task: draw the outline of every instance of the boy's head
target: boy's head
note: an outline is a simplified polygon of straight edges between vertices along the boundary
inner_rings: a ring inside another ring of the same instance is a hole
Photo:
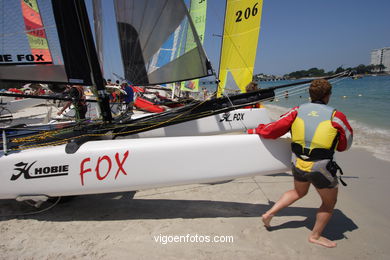
[[[309,88],[309,92],[311,100],[314,101],[322,101],[331,94],[332,86],[327,80],[323,79],[316,79],[318,80],[313,80]]]

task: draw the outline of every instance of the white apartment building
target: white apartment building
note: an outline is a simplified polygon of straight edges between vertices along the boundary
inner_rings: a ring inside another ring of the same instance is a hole
[[[390,72],[390,47],[384,47],[386,48],[376,49],[371,51],[371,60],[370,64],[375,65],[383,64],[386,68],[385,67],[385,72]]]

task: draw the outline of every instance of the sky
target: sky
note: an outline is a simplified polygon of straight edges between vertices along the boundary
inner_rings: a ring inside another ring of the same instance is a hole
[[[333,71],[340,66],[345,68],[358,66],[360,64],[369,65],[371,50],[390,46],[390,0],[264,0],[263,5],[261,25],[254,74],[264,73],[281,76],[299,70],[305,70],[315,67],[329,71]],[[221,38],[214,35],[222,35],[226,0],[208,0],[208,5],[204,49],[215,70],[218,70],[221,45]],[[110,0],[103,0],[103,7],[108,15],[114,16],[114,11]],[[107,39],[114,39],[116,30],[113,23],[108,29]],[[108,65],[119,74],[123,74],[120,68],[116,68],[117,64]],[[119,48],[111,44],[107,51],[112,54],[118,51],[112,48]],[[105,77],[113,77],[111,72],[106,71]]]
[[[368,65],[370,61],[370,54],[371,50],[390,46],[390,0],[294,0],[264,0],[260,33],[254,74],[263,73],[277,75],[283,75],[291,72],[316,67],[328,71],[335,70],[338,66],[349,67],[354,67],[360,64]],[[208,9],[204,48],[214,67],[218,68],[221,39],[212,34],[222,34],[225,0],[208,0]]]

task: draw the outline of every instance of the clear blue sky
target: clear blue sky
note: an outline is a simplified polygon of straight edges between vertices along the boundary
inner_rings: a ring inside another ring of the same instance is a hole
[[[390,0],[271,0],[264,0],[260,34],[254,74],[262,73],[280,75],[295,71],[317,67],[327,71],[334,70],[339,66],[348,67],[354,67],[360,64],[368,65],[370,61],[370,51],[377,48],[390,47]],[[208,8],[204,48],[215,70],[218,70],[221,41],[220,37],[213,36],[213,34],[222,34],[225,8],[225,0],[208,0]],[[107,64],[113,69],[106,71],[105,77],[112,78],[111,70],[123,75],[123,70],[118,67],[118,63]],[[110,1],[103,0],[103,7],[109,15],[114,16],[114,11]],[[118,37],[113,34],[115,24],[109,25],[107,39]],[[114,46],[110,43],[107,50],[111,55],[119,50],[113,50]],[[92,5],[88,0],[88,6]]]
[[[294,71],[315,67],[322,68],[327,71],[334,70],[339,66],[348,67],[354,67],[360,64],[368,65],[370,61],[370,52],[374,49],[390,46],[390,0],[295,0],[264,0],[260,35],[255,69],[255,73],[263,73],[281,75]],[[220,38],[211,35],[222,33],[222,21],[224,16],[225,0],[208,0],[209,5],[205,41],[205,49],[214,67],[218,68],[220,45]]]

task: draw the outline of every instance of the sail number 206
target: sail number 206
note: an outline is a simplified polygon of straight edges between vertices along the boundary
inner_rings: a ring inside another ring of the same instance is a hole
[[[251,8],[249,7],[244,10],[238,10],[236,13],[236,22],[240,22],[244,19],[248,19],[252,16],[256,16],[258,13],[258,7],[257,9],[258,3],[257,3]]]

